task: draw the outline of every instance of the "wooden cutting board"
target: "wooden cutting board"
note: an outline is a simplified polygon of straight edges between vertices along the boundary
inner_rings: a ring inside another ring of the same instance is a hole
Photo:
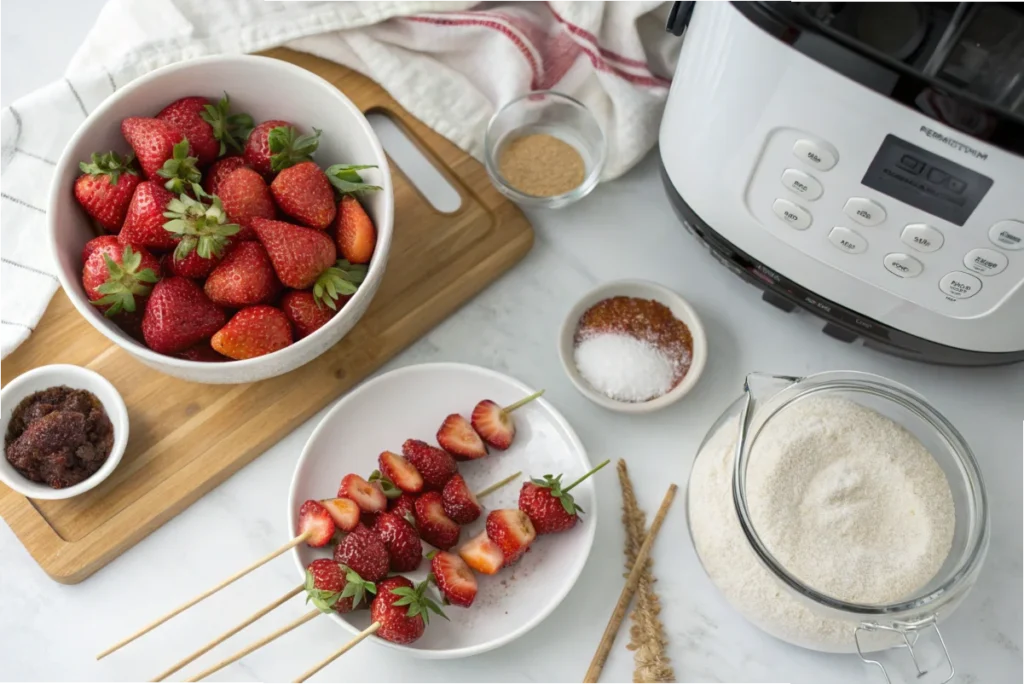
[[[0,514],[40,565],[56,581],[70,584],[82,581],[190,505],[435,326],[528,253],[534,231],[520,211],[495,190],[481,164],[407,113],[378,85],[351,70],[316,57],[280,48],[265,54],[300,65],[332,82],[364,111],[373,110],[389,115],[460,193],[462,206],[448,215],[435,210],[393,163],[396,221],[387,272],[371,306],[355,328],[341,342],[320,357],[293,372],[253,384],[228,386],[195,384],[165,376],[145,366],[106,339],[79,316],[63,292],[58,290],[34,334],[1,365],[3,383],[40,364],[67,363],[88,367],[107,377],[123,395],[129,410],[131,433],[124,459],[107,481],[83,495],[64,501],[32,501],[0,484]]]

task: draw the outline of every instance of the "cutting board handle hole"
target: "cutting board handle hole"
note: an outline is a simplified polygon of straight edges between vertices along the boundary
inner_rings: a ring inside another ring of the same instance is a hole
[[[453,213],[462,206],[462,197],[435,165],[406,134],[404,130],[383,111],[377,110],[367,112],[367,119],[379,138],[384,149],[393,162],[398,166],[427,201],[438,211],[444,213]]]

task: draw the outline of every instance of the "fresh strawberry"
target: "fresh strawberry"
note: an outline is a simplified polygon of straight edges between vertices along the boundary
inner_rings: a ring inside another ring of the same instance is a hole
[[[312,602],[322,613],[347,613],[364,605],[368,594],[376,594],[375,584],[365,580],[354,571],[345,567],[333,560],[321,558],[313,561],[306,569],[304,588],[307,594],[307,602]]]
[[[382,512],[377,517],[373,529],[384,543],[388,551],[390,571],[395,572],[411,572],[418,568],[422,559],[422,544],[415,528],[406,520],[392,513]]]
[[[261,123],[253,129],[247,140],[244,151],[244,158],[249,165],[264,176],[269,178],[274,174],[290,166],[311,159],[311,155],[317,148],[320,131],[314,128],[314,135],[299,135],[294,126],[283,120],[272,120]]]
[[[157,172],[156,176],[165,180],[163,187],[177,195],[192,191],[198,187],[201,180],[201,173],[198,168],[198,158],[190,155],[190,147],[188,139],[183,139],[172,147],[172,155]],[[155,176],[152,180],[158,180]]]
[[[291,321],[295,330],[297,339],[302,339],[324,326],[338,311],[318,303],[312,292],[303,290],[289,290],[281,297],[280,306]],[[339,310],[350,297],[340,297],[338,301]]]
[[[218,184],[218,193],[229,219],[233,222],[243,226],[243,230],[239,233],[239,240],[256,240],[256,235],[252,228],[252,222],[254,218],[275,219],[277,213],[270,190],[262,176],[250,167],[242,166],[224,177]]]
[[[471,418],[472,427],[489,446],[501,450],[507,449],[511,444],[515,434],[515,424],[511,414],[515,410],[541,396],[543,389],[504,408],[490,400],[482,400],[475,407]]]
[[[459,555],[469,567],[478,572],[489,575],[497,574],[504,566],[504,555],[500,547],[488,537],[486,532],[482,532],[464,544],[457,550]]]
[[[219,330],[211,337],[211,346],[220,353],[230,358],[239,360],[253,358],[272,353],[291,345],[293,340],[290,322],[280,309],[267,305],[256,305],[241,309]]]
[[[334,552],[334,560],[357,572],[363,579],[374,582],[382,579],[388,574],[389,562],[388,552],[384,543],[377,534],[365,526],[360,524],[337,545]]]
[[[518,509],[500,509],[488,513],[485,527],[488,538],[499,546],[503,554],[505,566],[511,565],[523,555],[536,536],[536,532],[528,516],[522,511]]]
[[[123,120],[121,124],[122,134],[134,151],[146,179],[154,180],[158,179],[158,173],[167,161],[173,158],[175,145],[184,139],[183,133],[173,124],[154,118],[130,117]]]
[[[327,510],[318,502],[314,500],[307,500],[301,506],[298,513],[298,528],[295,536],[305,535],[307,544],[312,547],[323,547],[330,542],[335,532],[335,525]]]
[[[161,263],[169,274],[194,279],[205,279],[219,263],[221,258],[214,253],[208,258],[204,258],[194,249],[184,259],[175,259],[173,253],[164,256]]]
[[[416,526],[423,540],[442,550],[448,550],[459,542],[460,526],[445,514],[441,493],[434,491],[425,493],[418,497],[414,505],[414,511]]]
[[[248,167],[243,157],[239,155],[234,155],[225,157],[215,162],[203,175],[202,187],[207,194],[212,195],[219,196],[220,183],[229,175],[239,168]]]
[[[81,263],[84,265],[88,260],[92,253],[102,248],[112,246],[119,247],[121,243],[116,235],[103,235],[93,238],[87,241],[82,250],[81,255]]]
[[[335,523],[337,529],[346,532],[350,532],[360,523],[360,510],[357,504],[353,500],[343,497],[324,500],[320,502],[328,511]]]
[[[294,165],[280,171],[271,184],[270,190],[277,205],[284,213],[306,226],[325,231],[334,220],[337,212],[332,187],[323,171],[312,160]]]
[[[427,581],[415,586],[405,577],[395,575],[377,584],[377,593],[370,606],[370,621],[380,623],[377,636],[393,643],[406,644],[412,643],[423,635],[431,610],[447,619],[439,606],[430,598],[426,596]]]
[[[369,482],[357,474],[348,474],[342,479],[336,496],[348,498],[356,502],[361,510],[370,513],[377,513],[387,509],[387,499],[381,489],[377,484]]]
[[[214,351],[207,340],[196,344],[176,354],[177,358],[200,362],[222,362],[232,360]]]
[[[478,459],[487,455],[488,451],[482,439],[473,428],[470,422],[459,414],[451,414],[444,421],[438,431],[436,437],[439,445],[456,459],[461,461]]]
[[[171,202],[177,198],[157,182],[146,181],[139,183],[136,187],[129,205],[125,219],[118,237],[122,244],[129,244],[163,250],[172,249],[177,245],[178,236],[164,229],[164,225],[167,221],[164,214]]]
[[[349,195],[344,195],[339,203],[337,210],[337,218],[335,222],[335,237],[338,249],[345,259],[354,264],[369,264],[376,245],[376,233],[373,223],[357,199]]]
[[[87,296],[92,304],[104,312],[106,316],[113,317],[124,312],[133,312],[137,309],[142,310],[141,304],[152,290],[152,285],[159,280],[159,261],[143,248],[133,249],[131,245],[115,244],[106,243],[93,250],[83,267],[82,282]]]
[[[461,525],[469,524],[476,520],[482,512],[482,508],[474,494],[468,487],[461,475],[456,474],[448,480],[442,492],[442,499],[444,511],[452,520]]]
[[[204,284],[204,291],[211,300],[221,306],[237,308],[259,304],[270,301],[279,290],[280,286],[268,255],[259,242],[241,242],[234,246],[211,272]]]
[[[385,476],[401,490],[408,493],[418,493],[423,490],[424,481],[417,469],[407,460],[403,457],[390,451],[384,451],[379,456],[378,462],[381,472]]]
[[[142,179],[132,163],[133,157],[129,154],[124,160],[116,153],[112,151],[102,155],[93,152],[90,163],[80,162],[79,167],[83,174],[76,179],[74,186],[74,196],[87,213],[109,233],[118,233],[124,221],[135,189]]]
[[[451,477],[457,472],[457,466],[452,456],[445,451],[419,440],[409,439],[403,444],[402,451],[405,458],[413,465],[423,478],[425,490],[440,491]]]
[[[431,557],[431,571],[434,577],[434,581],[445,598],[450,604],[462,607],[470,607],[476,596],[478,588],[477,581],[471,569],[462,558],[452,552],[442,551]]]
[[[231,244],[231,238],[242,229],[239,225],[227,222],[227,217],[219,198],[207,195],[196,185],[197,198],[184,194],[170,200],[167,205],[164,217],[169,219],[162,227],[165,232],[178,238],[173,255],[174,261],[183,261],[194,252],[202,259],[219,261]]]
[[[225,95],[217,104],[213,104],[205,97],[186,97],[173,102],[157,114],[156,118],[170,123],[183,133],[192,145],[193,152],[198,158],[201,165],[205,166],[211,164],[217,157],[226,153],[229,147],[237,152],[242,152],[242,145],[238,140],[244,140],[253,126],[253,119],[247,114],[230,114],[229,96]]]
[[[226,319],[224,311],[215,305],[191,279],[178,277],[164,278],[154,286],[144,313],[142,328],[146,344],[155,351],[167,354],[178,352],[208,338],[224,326]]]
[[[556,478],[546,474],[543,479],[534,479],[523,484],[519,498],[519,509],[527,514],[537,534],[545,534],[564,531],[573,527],[579,520],[579,513],[584,513],[583,509],[577,505],[569,492],[580,483],[608,464],[606,460],[566,487],[562,486],[560,473]]]
[[[407,493],[402,493],[399,497],[388,500],[388,512],[392,513],[407,520],[414,522],[415,518],[414,508],[417,496]]]

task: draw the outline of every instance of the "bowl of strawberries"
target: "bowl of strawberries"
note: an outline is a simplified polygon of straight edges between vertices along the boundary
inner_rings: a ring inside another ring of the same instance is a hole
[[[305,364],[338,342],[363,315],[382,280],[392,236],[393,193],[386,155],[363,113],[329,82],[288,62],[257,56],[215,56],[182,62],[154,71],[116,92],[90,115],[70,141],[57,165],[48,211],[51,242],[61,284],[75,307],[96,329],[140,361],[169,375],[204,383],[245,383],[280,375]]]

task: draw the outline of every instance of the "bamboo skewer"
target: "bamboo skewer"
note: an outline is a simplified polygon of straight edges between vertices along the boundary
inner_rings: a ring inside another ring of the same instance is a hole
[[[596,684],[609,654],[619,628],[625,616],[644,569],[654,540],[666,516],[677,490],[677,485],[671,484],[663,499],[662,503],[638,552],[631,570],[583,681]]]
[[[242,658],[270,642],[302,625],[321,614],[318,609],[314,609],[299,618],[261,639],[253,643],[226,659],[221,661],[191,678],[185,682],[197,682]]]
[[[157,682],[162,681],[242,630],[281,605],[291,598],[302,592],[304,585],[299,585],[284,595],[254,614],[238,625],[229,630],[190,655],[176,663],[150,681]]]
[[[308,536],[307,532],[294,538],[281,547],[261,558],[249,566],[229,577],[216,586],[147,625],[132,635],[97,655],[97,661],[116,651],[159,626],[189,608],[193,606],[224,588],[292,548],[305,541]]]
[[[517,471],[517,472],[489,486],[474,495],[478,498],[481,498],[497,490],[511,482],[513,480],[522,475],[522,471]]]
[[[381,622],[374,622],[351,640],[328,657],[301,675],[294,682],[299,683],[304,682],[323,668],[348,651],[366,638],[375,633],[381,626]]]

